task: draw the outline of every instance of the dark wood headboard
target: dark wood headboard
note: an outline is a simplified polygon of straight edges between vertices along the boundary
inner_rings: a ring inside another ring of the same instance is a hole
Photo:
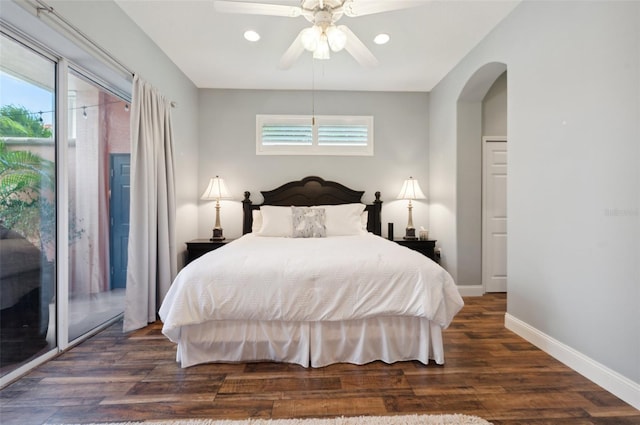
[[[270,191],[260,191],[264,199],[263,203],[255,206],[250,199],[250,192],[244,192],[243,209],[243,234],[250,233],[253,221],[252,210],[258,210],[261,205],[288,206],[301,206],[334,205],[353,203],[360,203],[364,192],[353,190],[339,183],[325,180],[315,176],[310,176],[298,181],[292,181]],[[380,192],[376,192],[374,203],[366,205],[365,209],[368,213],[367,230],[377,235],[381,235],[381,212],[382,202],[380,198]]]

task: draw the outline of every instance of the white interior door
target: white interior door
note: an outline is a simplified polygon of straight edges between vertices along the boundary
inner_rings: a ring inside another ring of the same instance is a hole
[[[482,200],[483,220],[482,277],[485,292],[507,292],[507,286],[507,159],[507,143],[505,138],[483,138],[483,195]]]

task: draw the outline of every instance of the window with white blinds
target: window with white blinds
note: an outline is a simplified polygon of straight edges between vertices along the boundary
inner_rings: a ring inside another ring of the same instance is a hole
[[[351,155],[373,156],[373,116],[313,116],[261,115],[256,115],[256,154],[261,155]]]

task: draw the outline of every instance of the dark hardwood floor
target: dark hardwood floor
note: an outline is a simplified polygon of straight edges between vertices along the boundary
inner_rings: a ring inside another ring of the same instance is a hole
[[[35,370],[0,392],[0,420],[2,424],[78,423],[181,418],[218,418],[222,419],[316,417],[437,413],[460,413],[480,416],[496,424],[561,425],[614,425],[640,424],[640,412],[568,368],[503,327],[506,302],[504,293],[464,299],[467,304],[444,335],[446,362],[444,366],[406,362],[389,365],[379,362],[358,366],[342,364],[316,369],[307,369],[294,365],[267,363],[245,364],[210,364],[181,369],[175,361],[175,346],[160,333],[161,323],[156,323],[134,333],[123,335],[118,323]]]

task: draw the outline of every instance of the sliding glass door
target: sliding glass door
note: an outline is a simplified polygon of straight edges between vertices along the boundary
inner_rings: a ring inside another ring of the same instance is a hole
[[[129,215],[129,177],[130,147],[128,102],[113,94],[106,83],[54,56],[50,56],[38,46],[4,30],[0,34],[0,232],[0,387],[31,368],[85,338],[123,313],[126,278]]]
[[[55,269],[56,259],[56,187],[55,99],[56,63],[1,33],[0,89],[0,308],[0,371],[2,376],[56,347]]]

